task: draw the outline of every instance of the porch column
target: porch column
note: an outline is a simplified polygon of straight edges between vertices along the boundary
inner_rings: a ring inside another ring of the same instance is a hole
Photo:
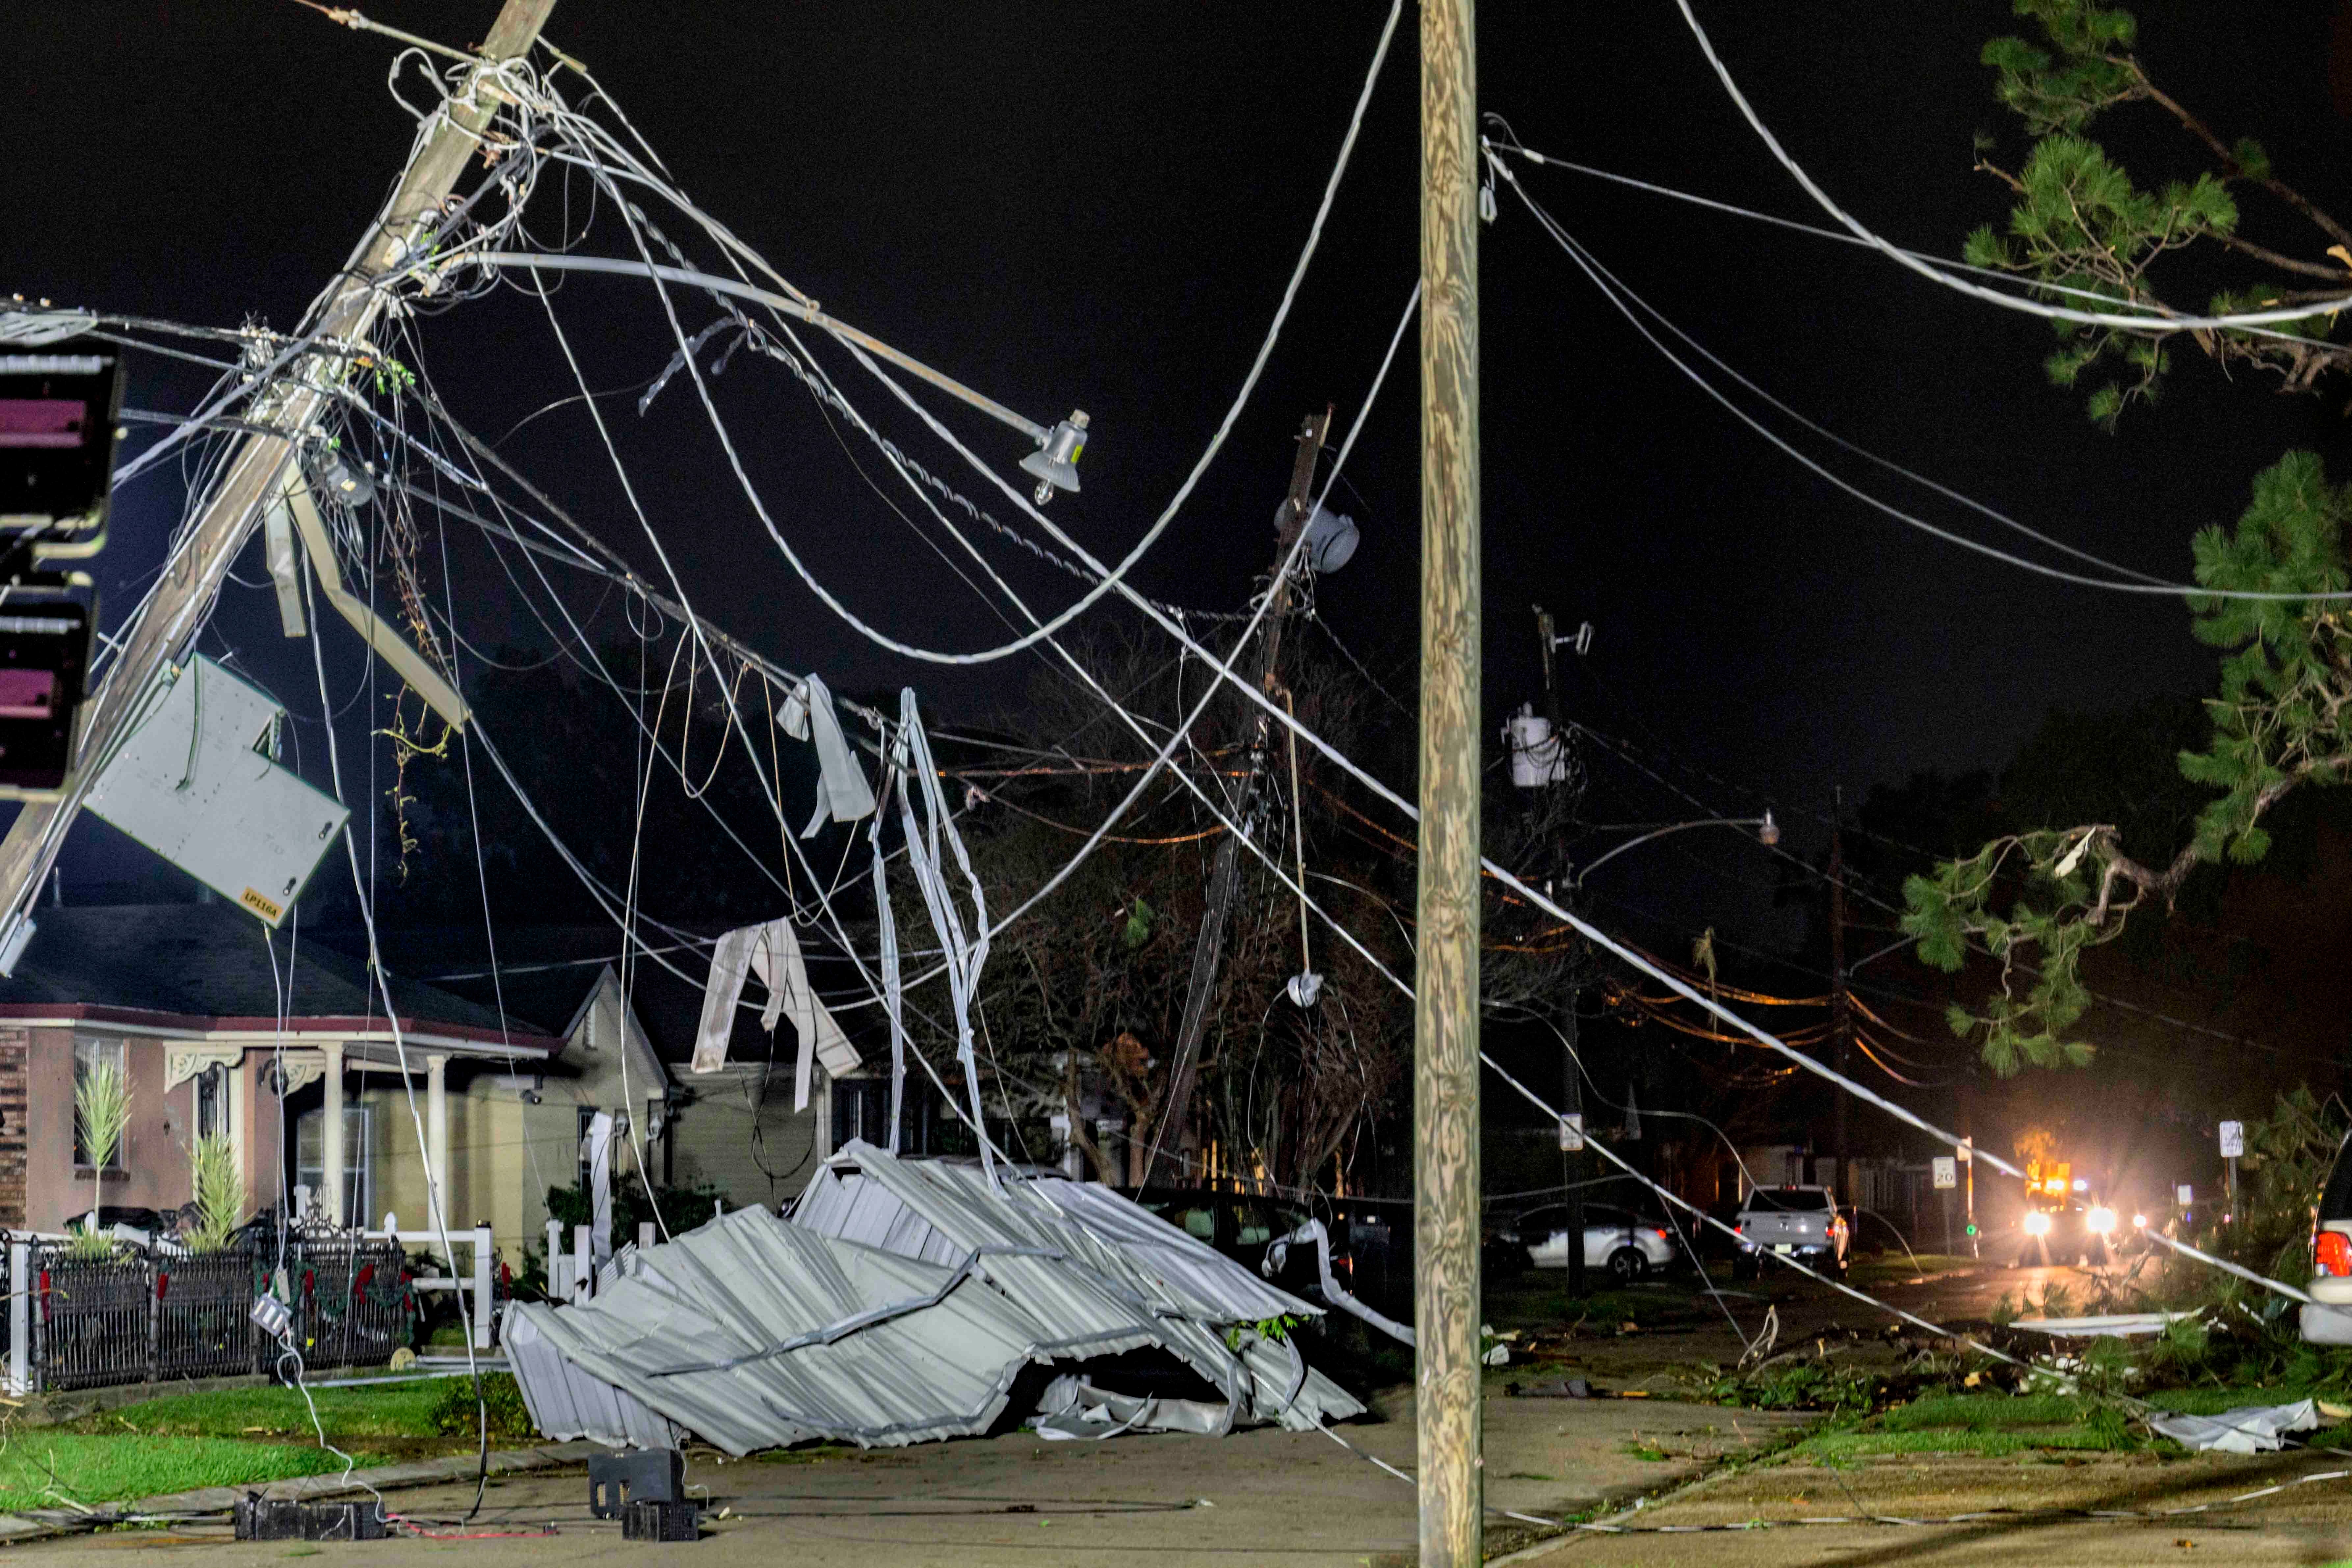
[[[446,1080],[446,1055],[430,1055],[425,1058],[427,1082],[426,1117],[427,1177],[430,1197],[427,1212],[427,1224],[436,1228],[447,1228],[454,1221],[449,1210],[454,1187],[449,1176],[447,1107]]]
[[[331,1224],[340,1227],[348,1223],[344,1211],[345,1131],[344,1065],[344,1043],[331,1040],[322,1046],[325,1061],[321,1138],[323,1194],[314,1194]]]

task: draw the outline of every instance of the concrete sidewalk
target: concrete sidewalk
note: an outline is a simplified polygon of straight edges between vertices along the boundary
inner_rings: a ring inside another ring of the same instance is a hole
[[[1148,1559],[1179,1564],[1409,1563],[1415,1538],[1413,1489],[1324,1435],[1255,1428],[1221,1439],[1181,1435],[1129,1436],[1097,1443],[1046,1443],[1026,1434],[885,1450],[824,1450],[723,1462],[698,1452],[688,1479],[712,1504],[697,1560],[820,1568],[961,1568],[1041,1551],[1067,1564]],[[1781,1436],[1808,1418],[1643,1400],[1572,1401],[1507,1398],[1492,1378],[1486,1405],[1489,1506],[1554,1517],[1674,1487],[1726,1454]],[[323,1548],[392,1565],[467,1536],[467,1546],[505,1563],[569,1563],[622,1550],[616,1526],[589,1519],[582,1471],[519,1474],[494,1483],[482,1516],[456,1523],[473,1499],[470,1481],[398,1494],[394,1509],[439,1537]],[[1382,1401],[1391,1420],[1341,1428],[1347,1443],[1409,1471],[1414,1444],[1409,1397]],[[257,1548],[227,1542],[226,1527],[173,1527],[166,1538],[196,1563],[253,1563]],[[124,1539],[58,1541],[46,1552],[102,1551]],[[1496,1550],[1529,1538],[1496,1519]]]
[[[1551,1568],[1605,1563],[1611,1568],[1703,1568],[1735,1553],[1742,1568],[1895,1563],[1977,1568],[2031,1562],[2038,1568],[2102,1568],[2176,1560],[2202,1565],[2334,1563],[2352,1557],[2352,1466],[2327,1455],[2284,1453],[2253,1457],[2141,1453],[1995,1458],[1938,1454],[1878,1455],[1838,1469],[1805,1461],[1744,1468],[1702,1481],[1661,1505],[1611,1521],[1629,1527],[1624,1533],[1587,1532],[1516,1554],[1514,1561]],[[1877,1514],[1879,1522],[1818,1522]],[[1931,1521],[1960,1515],[1985,1515],[1952,1524]],[[2282,1489],[2244,1501],[2232,1500],[2275,1486]]]

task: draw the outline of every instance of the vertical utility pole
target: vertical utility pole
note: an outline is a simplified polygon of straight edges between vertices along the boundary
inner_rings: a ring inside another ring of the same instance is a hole
[[[1222,841],[1213,862],[1165,1102],[1145,1169],[1129,1173],[1139,1185],[1150,1185],[1162,1167],[1179,1159],[1186,1137],[1199,1052],[1216,982],[1231,907],[1238,888],[1240,843],[1230,832]],[[1333,416],[1328,406],[1323,413],[1307,417],[1300,433],[1287,497],[1276,519],[1277,547],[1256,675],[1259,689],[1270,697],[1277,688],[1277,663],[1294,574],[1286,569],[1300,531],[1309,520],[1314,476]],[[1269,716],[1261,709],[1255,719],[1246,775],[1235,820],[1244,832],[1254,831],[1261,810],[1264,779],[1271,754]]]
[[[1482,1561],[1483,1456],[1479,1336],[1481,1207],[1479,1038],[1481,621],[1477,267],[1478,144],[1475,121],[1475,0],[1422,0],[1423,215],[1422,219],[1423,562],[1414,1115],[1419,1562],[1423,1568],[1473,1568]]]
[[[244,436],[194,521],[188,545],[167,565],[165,576],[83,711],[76,751],[79,776],[66,799],[25,804],[0,846],[0,914],[12,918],[26,910],[28,896],[46,875],[91,778],[88,763],[109,754],[161,668],[184,657],[204,622],[224,580],[310,427],[331,399],[322,389],[341,382],[352,363],[340,345],[365,337],[383,304],[377,283],[429,239],[499,100],[489,93],[460,89],[415,154],[389,203],[371,224],[344,270],[313,305],[299,332],[323,340],[324,351],[298,359],[282,382],[256,397],[247,417],[271,428]],[[480,52],[485,62],[505,62],[530,50],[555,0],[507,0]]]
[[[1835,793],[1829,869],[1830,929],[1832,977],[1832,1028],[1836,1070],[1842,1075],[1851,1075],[1853,1026],[1845,957],[1845,907],[1842,847],[1843,787]],[[1842,1088],[1836,1088],[1833,1116],[1834,1191],[1841,1206],[1851,1207],[1853,1202],[1848,1142],[1848,1093]]]
[[[1583,955],[1582,939],[1571,932],[1570,969],[1558,1022],[1564,1040],[1561,1110],[1570,1115],[1580,1115],[1582,1078],[1578,1053],[1580,1046],[1578,1011]],[[1591,1154],[1579,1149],[1562,1161],[1568,1237],[1566,1294],[1572,1300],[1583,1298],[1588,1289],[1584,1245],[1583,1183],[1590,1174]],[[1566,764],[1569,732],[1557,678],[1556,658],[1559,639],[1553,616],[1540,606],[1534,606],[1539,639],[1547,708],[1558,759]],[[1565,851],[1563,843],[1555,846],[1559,879],[1549,889],[1562,907],[1573,910],[1577,888]],[[1580,785],[1575,770],[1565,768],[1559,789],[1564,827]]]

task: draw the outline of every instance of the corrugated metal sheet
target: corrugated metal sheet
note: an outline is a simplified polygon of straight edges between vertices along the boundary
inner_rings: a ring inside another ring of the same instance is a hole
[[[683,1436],[677,1427],[634,1396],[567,1362],[548,1338],[540,1331],[527,1310],[517,1304],[507,1309],[501,1340],[535,1426],[544,1435],[557,1440],[589,1439],[614,1447],[677,1447]]]
[[[952,1162],[904,1160],[855,1140],[814,1179],[792,1214],[793,1224],[916,1259],[941,1261],[981,1248],[1016,1248],[1034,1256],[991,1257],[990,1278],[1026,1306],[1050,1302],[1076,1313],[1107,1299],[1139,1310],[1160,1327],[1159,1342],[1225,1392],[1236,1420],[1275,1420],[1298,1429],[1361,1413],[1361,1403],[1305,1363],[1295,1348],[1241,1332],[1236,1351],[1225,1331],[1283,1315],[1316,1317],[1320,1310],[1255,1278],[1235,1262],[1115,1193],[1055,1178],[1032,1179],[1007,1173],[1000,1193],[978,1168]]]
[[[643,1425],[626,1401],[736,1454],[818,1437],[887,1446],[983,1432],[1002,1412],[1013,1378],[1029,1362],[1079,1361],[1145,1347],[1161,1338],[1156,1325],[1131,1307],[1082,1283],[1033,1297],[997,1277],[1001,1266],[1039,1262],[977,1250],[951,1268],[824,1237],[755,1208],[736,1211],[635,1258],[634,1269],[600,1298],[573,1307],[515,1306],[509,1320],[517,1375],[541,1431],[635,1440]],[[612,1408],[600,1407],[596,1383],[614,1391]],[[565,1365],[552,1366],[538,1353],[542,1343]]]

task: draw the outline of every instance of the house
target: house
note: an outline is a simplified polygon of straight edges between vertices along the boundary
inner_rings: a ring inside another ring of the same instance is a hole
[[[500,928],[494,972],[479,929],[411,931],[384,937],[387,966],[563,1038],[565,1064],[529,1086],[562,1116],[572,1117],[529,1146],[540,1151],[538,1166],[521,1173],[544,1212],[545,1186],[572,1184],[578,1177],[569,1147],[595,1110],[629,1103],[608,1048],[626,1018],[632,1044],[626,1078],[646,1116],[631,1122],[631,1142],[614,1156],[615,1178],[643,1172],[656,1186],[709,1190],[732,1206],[788,1205],[834,1151],[853,1137],[885,1140],[888,1090],[887,1046],[861,1041],[867,1067],[837,1081],[818,1066],[806,1110],[794,1110],[796,1045],[789,1024],[768,1037],[751,1010],[739,1015],[726,1063],[715,1073],[690,1074],[709,957],[699,950],[667,944],[633,957],[623,980],[618,931],[607,926]],[[934,1094],[909,1081],[905,1148],[913,1152],[953,1147],[953,1130]],[[815,951],[808,961],[826,993],[853,984],[848,966]],[[664,1074],[663,1122],[642,1102],[644,1083]],[[863,1016],[844,1013],[844,1022],[857,1027]]]
[[[583,1182],[583,1135],[598,1111],[615,1118],[614,1179],[715,1191],[730,1206],[789,1203],[840,1142],[885,1137],[887,1074],[835,1080],[818,1069],[807,1109],[795,1110],[792,1029],[771,1040],[751,1011],[740,1016],[728,1062],[715,1074],[687,1075],[701,1004],[699,953],[679,953],[675,971],[640,956],[623,977],[613,928],[502,930],[493,973],[477,931],[385,933],[381,948],[399,1022],[395,1029],[350,933],[273,932],[236,905],[218,902],[45,908],[13,977],[0,980],[0,1227],[57,1231],[99,1205],[168,1211],[190,1202],[194,1142],[216,1131],[232,1142],[257,1211],[306,1197],[314,1208],[348,1224],[428,1226],[424,1150],[443,1175],[444,1217],[453,1230],[487,1224],[510,1260],[544,1236],[549,1190]],[[75,1084],[99,1061],[120,1068],[130,1095],[130,1123],[103,1173],[91,1168],[77,1126]],[[909,1082],[908,1151],[949,1147],[954,1129],[924,1086]]]
[[[510,1257],[542,1231],[546,1186],[575,1181],[581,1110],[609,1110],[643,1135],[668,1121],[668,1079],[637,1028],[625,1027],[617,985],[604,974],[583,976],[571,1012],[551,1028],[397,974],[389,982],[398,1023],[387,1018],[362,961],[316,937],[274,933],[235,905],[208,903],[40,909],[37,933],[0,991],[0,1226],[52,1230],[103,1204],[170,1210],[191,1199],[190,1153],[196,1137],[221,1132],[232,1142],[256,1208],[275,1207],[306,1188],[318,1208],[346,1222],[376,1225],[390,1212],[408,1229],[428,1225],[423,1149],[444,1173],[445,1217],[453,1229],[487,1222]],[[118,1066],[130,1091],[128,1129],[102,1173],[90,1166],[75,1119],[75,1084],[97,1062]]]

